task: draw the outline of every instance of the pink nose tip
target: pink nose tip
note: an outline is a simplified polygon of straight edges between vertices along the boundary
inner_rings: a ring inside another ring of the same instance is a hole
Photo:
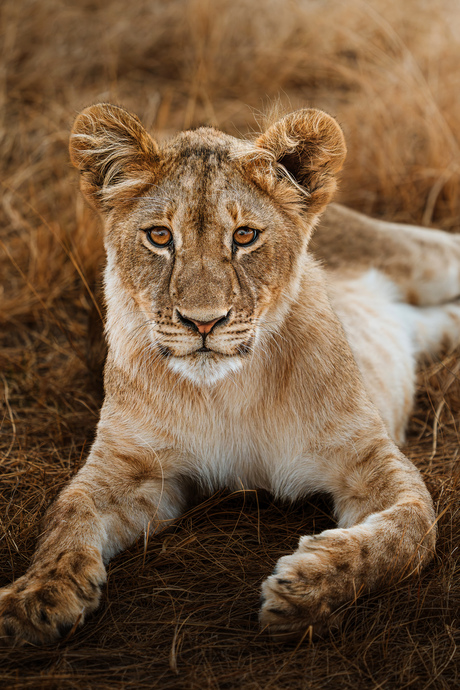
[[[216,323],[224,322],[227,321],[230,312],[228,312],[219,316],[211,321],[199,321],[196,319],[192,319],[188,316],[184,316],[184,314],[181,314],[178,309],[176,312],[179,321],[186,326],[196,331],[205,339],[209,332],[210,334]]]
[[[207,322],[198,321],[193,319],[188,319],[194,324],[195,324],[199,332],[203,336],[209,334],[215,324],[223,318],[221,317],[214,320]]]
[[[215,319],[207,321],[196,320],[184,315],[177,310],[176,313],[179,320],[183,325],[188,327],[197,332],[204,338],[210,333],[215,325],[221,322],[226,322],[228,318],[230,312],[223,314]]]

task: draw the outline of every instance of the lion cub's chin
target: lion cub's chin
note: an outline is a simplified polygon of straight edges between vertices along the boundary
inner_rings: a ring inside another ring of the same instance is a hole
[[[181,377],[199,385],[212,385],[226,378],[227,376],[240,370],[243,364],[243,358],[239,356],[230,356],[220,355],[213,352],[202,353],[187,357],[178,357],[172,356],[168,358],[168,364],[173,371]]]

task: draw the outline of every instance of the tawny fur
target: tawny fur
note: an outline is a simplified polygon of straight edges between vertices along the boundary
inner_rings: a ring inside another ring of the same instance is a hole
[[[383,224],[331,205],[314,237],[315,258],[308,248],[311,234],[333,193],[345,153],[343,134],[333,118],[317,110],[298,111],[275,123],[254,142],[240,141],[208,127],[182,134],[160,148],[135,117],[120,108],[104,104],[89,108],[77,118],[71,138],[71,159],[82,175],[82,192],[104,220],[107,263],[105,279],[108,352],[105,374],[105,397],[95,442],[86,463],[51,508],[30,571],[0,593],[0,635],[9,642],[49,642],[79,623],[98,605],[107,560],[134,541],[143,530],[159,531],[182,513],[192,486],[208,491],[223,486],[267,489],[280,497],[296,500],[318,490],[333,497],[338,527],[314,537],[303,536],[295,553],[282,558],[262,587],[261,623],[276,632],[326,629],[356,595],[417,571],[431,559],[435,544],[435,517],[430,497],[416,468],[398,450],[413,402],[416,358],[460,336],[460,307],[453,301],[460,292],[460,240],[440,232]],[[167,228],[173,243],[164,247],[151,244],[149,228]],[[258,230],[249,246],[235,246],[233,232],[242,227]]]

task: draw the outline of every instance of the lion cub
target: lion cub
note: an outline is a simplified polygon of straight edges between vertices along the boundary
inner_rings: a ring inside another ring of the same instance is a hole
[[[279,632],[325,628],[357,594],[421,569],[432,557],[435,544],[435,517],[431,498],[417,470],[398,449],[412,404],[416,357],[460,336],[460,308],[452,301],[460,292],[460,239],[443,233],[376,222],[337,206],[331,206],[313,241],[324,268],[308,249],[311,234],[333,193],[346,151],[342,131],[333,118],[318,110],[300,110],[274,123],[252,144],[207,127],[184,133],[159,147],[134,116],[120,108],[103,103],[87,109],[75,120],[69,155],[81,174],[81,192],[104,219],[107,262],[105,277],[108,353],[105,371],[105,397],[96,438],[86,463],[48,512],[45,529],[28,573],[0,592],[0,635],[11,642],[49,642],[97,608],[109,558],[132,543],[147,528],[159,531],[183,513],[191,483],[211,492],[221,486],[263,488],[292,501],[321,490],[333,497],[338,526],[319,535],[302,537],[295,553],[282,557],[262,588],[261,624]]]

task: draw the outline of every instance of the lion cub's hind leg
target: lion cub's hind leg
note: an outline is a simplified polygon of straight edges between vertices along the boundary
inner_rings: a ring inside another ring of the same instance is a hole
[[[446,347],[455,347],[460,345],[460,298],[459,300],[431,307],[413,307],[409,305],[398,305],[402,317],[408,324],[412,323],[415,352],[418,358],[430,355],[438,355]]]
[[[330,281],[329,293],[335,310],[341,321],[353,353],[360,369],[368,395],[378,409],[392,438],[399,446],[405,442],[405,431],[412,408],[415,394],[416,366],[423,357],[439,355],[444,347],[454,347],[460,344],[460,301],[425,307],[414,306],[401,301],[398,286],[380,271],[371,269],[354,279],[344,279],[335,274],[335,281]]]
[[[411,304],[423,306],[434,305],[453,300],[460,295],[460,235],[417,226],[388,222],[372,218],[337,204],[331,204],[326,210],[310,244],[313,253],[324,262],[326,268],[343,275],[347,273],[362,274],[372,267],[387,276],[399,289],[401,299]]]

